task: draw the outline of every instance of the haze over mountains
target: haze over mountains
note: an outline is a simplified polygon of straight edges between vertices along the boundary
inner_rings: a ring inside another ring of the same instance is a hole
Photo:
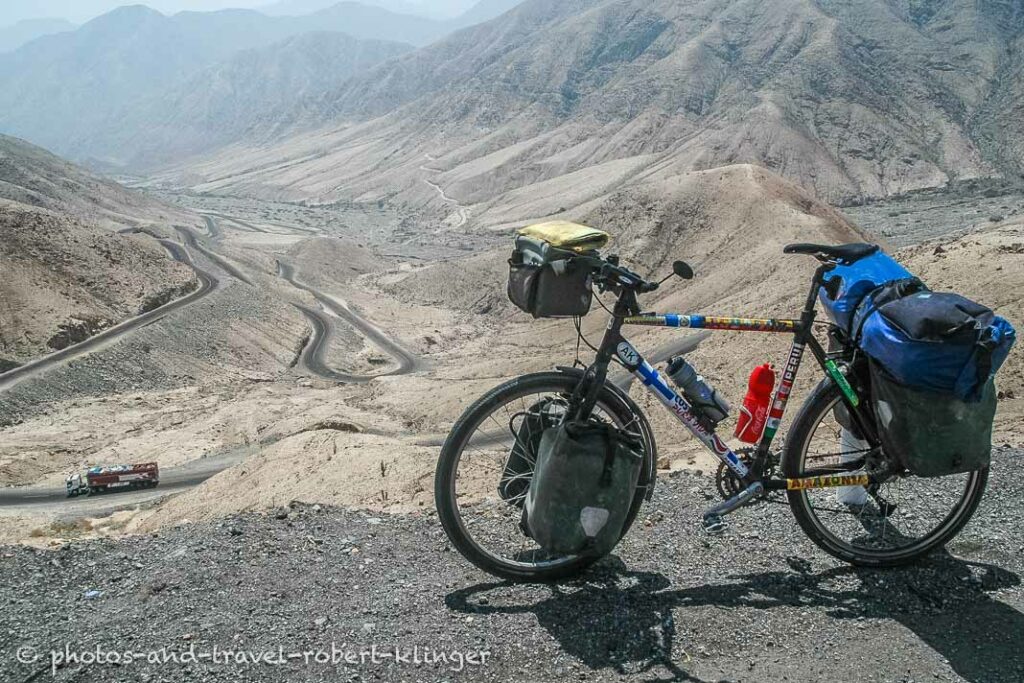
[[[422,44],[436,39],[462,24],[459,20],[442,22],[418,16],[395,14],[383,8],[342,1],[320,11],[304,16],[272,17],[250,10],[230,10],[208,13],[182,13],[169,17],[143,6],[125,6],[92,21],[73,32],[46,36],[0,58],[0,131],[21,137],[78,160],[94,159],[115,166],[150,158],[143,152],[135,159],[137,141],[162,120],[140,118],[140,112],[154,112],[165,118],[187,120],[190,126],[180,134],[187,138],[195,128],[211,124],[210,136],[201,136],[203,143],[218,143],[244,130],[238,119],[210,120],[218,111],[197,112],[192,106],[199,100],[214,101],[226,95],[248,109],[249,119],[258,119],[286,101],[291,105],[314,89],[318,95],[342,84],[349,76],[402,51],[398,46],[360,45],[356,39]],[[160,150],[161,138],[143,145],[147,151],[157,147],[161,160],[180,158],[181,149]],[[473,16],[484,16],[509,4],[509,0],[486,0]],[[135,121],[136,129],[125,130],[125,120]],[[335,32],[339,35],[308,37],[313,33]]]
[[[126,107],[118,118],[120,126],[112,122],[90,140],[89,150],[130,149],[134,163],[149,164],[171,161],[220,147],[241,138],[252,128],[274,129],[279,112],[287,112],[298,98],[320,94],[351,76],[387,59],[408,52],[412,47],[404,43],[356,39],[342,33],[310,31],[269,46],[240,51],[229,59],[205,68],[177,86],[153,94]]]
[[[0,53],[11,51],[40,37],[73,30],[77,27],[72,23],[63,19],[55,19],[42,18],[38,19],[28,19],[6,26],[0,26]]]
[[[626,180],[749,161],[775,170],[832,201],[856,201],[984,175],[1020,175],[1024,160],[1019,140],[1024,136],[1024,73],[1020,62],[1024,7],[1020,3],[937,0],[926,2],[799,0],[714,0],[706,2],[580,0],[552,3],[531,0],[499,18],[382,65],[316,101],[305,101],[296,113],[295,129],[317,129],[316,145],[327,153],[278,171],[258,171],[276,159],[302,159],[311,145],[300,136],[252,156],[210,165],[214,187],[230,187],[236,174],[249,190],[284,187],[329,201],[334,196],[320,180],[337,171],[345,196],[360,196],[384,185],[398,193],[418,186],[424,153],[439,159],[430,165],[445,172],[430,179],[464,204],[484,202],[509,191],[543,195],[549,182],[576,172],[574,186],[590,185],[590,195],[570,198],[581,203]]]

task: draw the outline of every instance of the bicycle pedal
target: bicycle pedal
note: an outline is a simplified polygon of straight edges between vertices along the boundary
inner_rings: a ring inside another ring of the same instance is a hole
[[[712,515],[701,518],[704,531],[709,535],[720,535],[726,531],[729,527],[729,523],[722,515]]]

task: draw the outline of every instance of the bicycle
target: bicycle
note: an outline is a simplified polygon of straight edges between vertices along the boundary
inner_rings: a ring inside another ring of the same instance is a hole
[[[592,416],[641,435],[645,460],[623,533],[627,533],[643,502],[651,498],[656,480],[656,446],[650,422],[633,399],[607,380],[613,361],[632,373],[720,462],[716,483],[723,500],[703,512],[704,530],[717,534],[727,527],[725,516],[742,507],[767,500],[776,492],[783,492],[802,531],[824,551],[855,566],[890,567],[909,563],[949,542],[972,517],[987,485],[988,468],[953,477],[922,479],[909,474],[880,444],[871,406],[867,359],[836,325],[817,322],[816,304],[827,273],[839,265],[848,265],[879,250],[868,244],[829,245],[797,244],[784,247],[784,253],[812,255],[820,262],[798,319],[756,319],[640,312],[638,295],[655,291],[664,281],[650,282],[619,264],[618,257],[581,256],[599,292],[617,295],[609,322],[593,363],[584,369],[564,367],[518,377],[495,388],[473,403],[456,422],[441,451],[435,477],[435,503],[448,539],[465,558],[486,572],[511,580],[548,580],[577,574],[599,557],[551,556],[520,531],[521,510],[495,494],[494,473],[500,474],[511,447],[522,442],[517,427],[530,407],[550,398],[561,413],[555,419],[585,419]],[[789,334],[794,340],[772,400],[765,430],[755,448],[734,451],[621,333],[626,325]],[[803,404],[787,434],[781,453],[771,451],[807,348],[825,375]],[[837,487],[863,487],[867,495],[859,504],[838,503]],[[845,428],[855,430],[860,448],[836,447]],[[672,267],[675,276],[691,280],[693,270],[681,260]],[[813,332],[816,324],[826,325],[830,351],[826,350]],[[533,472],[523,473],[525,487]]]

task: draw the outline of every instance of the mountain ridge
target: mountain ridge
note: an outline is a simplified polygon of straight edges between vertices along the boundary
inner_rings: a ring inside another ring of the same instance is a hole
[[[782,174],[832,202],[847,203],[945,184],[952,180],[1017,173],[1024,153],[1012,135],[989,123],[996,116],[1012,120],[1024,95],[1024,73],[1012,50],[1024,28],[1024,10],[1006,2],[979,5],[951,0],[925,3],[935,11],[921,14],[922,3],[867,0],[854,5],[830,0],[712,0],[706,2],[567,0],[558,4],[529,0],[498,19],[460,31],[435,44],[376,67],[320,98],[302,102],[290,116],[292,135],[273,149],[253,149],[253,161],[301,157],[315,136],[322,157],[288,166],[289,192],[320,201],[366,196],[405,197],[414,205],[428,199],[419,167],[426,153],[438,159],[432,181],[464,204],[496,201],[495,197],[608,163],[620,167],[620,179],[660,176],[735,163],[757,163]],[[252,192],[277,190],[278,180],[237,156],[210,159],[210,186]],[[344,191],[323,192],[331,169]],[[244,183],[231,183],[231,175],[245,176]],[[1022,125],[1008,120],[1010,132]]]
[[[345,0],[306,16],[269,17],[253,10],[236,9],[207,12],[182,12],[168,16],[143,5],[124,6],[98,17],[71,33],[45,36],[0,57],[0,131],[22,137],[74,159],[87,160],[102,167],[123,167],[137,161],[135,150],[147,127],[141,122],[135,131],[123,131],[125,119],[139,120],[132,112],[147,106],[163,114],[169,103],[154,107],[151,102],[161,97],[178,98],[182,89],[207,90],[212,98],[221,84],[216,81],[197,82],[204,74],[210,78],[253,53],[242,54],[247,50],[267,49],[260,58],[265,73],[253,73],[253,79],[275,79],[275,72],[294,68],[295,53],[280,52],[294,61],[278,64],[265,58],[282,42],[309,33],[340,32],[358,39],[421,44],[432,41],[460,25],[457,21],[442,22],[411,15],[400,15],[375,6]],[[318,93],[306,92],[311,81],[318,81],[324,91],[336,88],[351,72],[322,62],[323,78],[303,77],[296,83],[276,82],[295,99]],[[499,11],[512,0],[485,0],[477,6],[477,12]],[[255,104],[262,113],[284,104],[272,97]],[[150,153],[164,160],[178,151],[173,143],[165,154]],[[398,50],[381,50],[379,61],[398,54]],[[207,140],[218,145],[233,141],[212,137]],[[317,58],[315,50],[305,56],[312,64]]]

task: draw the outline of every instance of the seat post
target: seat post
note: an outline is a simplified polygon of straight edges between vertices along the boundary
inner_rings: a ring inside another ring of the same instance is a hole
[[[804,317],[810,316],[810,320],[804,320],[808,324],[813,322],[813,317],[815,310],[819,289],[824,285],[824,275],[834,269],[837,265],[833,262],[823,262],[816,270],[812,282],[810,290],[807,297],[803,311]]]

